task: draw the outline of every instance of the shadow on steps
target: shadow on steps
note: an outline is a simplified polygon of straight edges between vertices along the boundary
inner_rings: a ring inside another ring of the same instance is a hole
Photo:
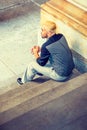
[[[37,90],[32,89],[32,92],[29,88],[28,93],[30,95],[26,95],[25,91],[24,94],[27,100],[22,102],[21,101],[24,97],[23,98],[21,94],[15,101],[11,96],[8,101],[10,104],[12,99],[13,103],[12,105],[20,99],[22,99],[18,101],[21,103],[19,105],[17,104],[13,107],[8,108],[0,114],[0,129],[5,130],[18,130],[22,129],[31,130],[71,130],[86,130],[87,128],[87,81],[87,73],[86,73],[84,74],[83,74],[58,86],[59,85],[55,82],[51,80],[50,80],[38,86],[35,86],[39,89]],[[49,85],[52,88],[38,94],[37,96],[38,91],[40,92],[40,89],[43,90],[43,88],[47,89]],[[31,97],[34,92],[35,94],[35,96],[31,98],[27,98],[31,95]],[[5,108],[6,106],[6,100],[5,104],[2,104]],[[8,105],[7,107],[10,105],[8,103]],[[51,86],[55,85],[54,86],[54,87]],[[1,109],[1,105],[0,107]]]

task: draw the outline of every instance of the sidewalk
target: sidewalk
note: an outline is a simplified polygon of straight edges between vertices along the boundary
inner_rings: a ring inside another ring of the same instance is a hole
[[[23,73],[26,67],[33,59],[31,54],[30,49],[32,46],[37,44],[38,42],[38,33],[40,18],[40,9],[37,2],[40,2],[41,5],[41,2],[37,0],[32,0],[32,2],[30,2],[30,8],[32,5],[32,11],[27,14],[23,16],[20,16],[16,18],[7,21],[1,22],[0,23],[0,83],[1,81],[0,89],[3,85],[4,86],[8,84],[6,83],[13,82],[13,78],[16,83],[16,78]],[[43,0],[45,1],[47,0]]]

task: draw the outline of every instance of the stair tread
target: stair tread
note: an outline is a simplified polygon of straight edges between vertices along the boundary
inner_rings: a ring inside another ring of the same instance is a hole
[[[13,96],[16,96],[20,91],[20,94],[23,94],[23,92],[28,90],[29,89],[33,88],[37,85],[41,84],[49,80],[49,78],[45,77],[45,79],[42,75],[42,77],[37,78],[34,80],[32,81],[34,82],[25,83],[27,84],[19,85],[16,81],[14,84],[10,84],[11,88],[10,86],[11,89],[7,89],[9,90],[4,93],[1,93],[0,96],[0,102],[5,100],[6,99],[7,101],[6,97],[8,97],[8,98]],[[12,87],[15,85],[17,87]],[[14,95],[13,94],[14,92]]]
[[[10,92],[11,96],[8,96],[8,94],[4,95],[2,99],[1,101],[0,99],[0,110],[1,112],[6,110],[17,105],[22,103],[23,102],[32,98],[41,94],[42,93],[46,92],[53,88],[56,84],[56,82],[51,80],[44,83],[45,84],[36,85],[35,87],[29,88],[29,87],[25,89],[24,90],[18,89],[18,91],[16,94],[14,90],[11,94]],[[48,85],[51,84],[50,86]],[[27,85],[29,86],[29,84]]]
[[[0,96],[0,110],[1,112],[6,110],[17,105],[22,103],[23,102],[32,98],[36,96],[51,90],[52,89],[57,87],[61,85],[63,85],[66,83],[64,82],[57,82],[50,79],[51,80],[46,79],[49,81],[47,81],[42,84],[43,83],[39,84],[37,83],[39,82],[30,82],[25,84],[21,87],[19,87],[9,91],[8,92],[1,95]],[[78,71],[74,70],[75,72],[74,72],[75,74],[72,75],[71,79],[76,76],[78,75]],[[38,81],[42,79],[44,79],[44,77],[40,77]]]
[[[48,77],[40,76],[42,77],[39,77],[35,79],[31,82],[25,84],[21,86],[16,83],[15,84],[15,80],[14,83],[10,84],[9,83],[9,88],[11,89],[7,89],[7,88],[8,87],[4,87],[4,90],[6,88],[7,90],[3,92],[0,92],[0,99],[3,100],[3,99],[7,94],[9,98],[10,95],[11,97],[13,90],[15,94],[16,93],[20,91],[20,92],[23,91],[22,92],[27,89],[29,88],[29,89],[36,86],[37,85],[41,84],[51,79]],[[78,70],[74,69],[71,77],[69,78],[71,79],[75,78],[75,77],[80,75],[81,74]],[[12,79],[11,78],[11,80],[12,80]],[[14,88],[14,86],[15,86],[15,87]],[[23,89],[24,90],[22,90],[22,89]],[[1,91],[1,90],[0,89],[0,91]],[[2,95],[3,95],[3,96],[2,97]]]
[[[40,93],[35,95],[31,95],[32,97],[33,98],[26,97],[26,100],[22,102],[19,104],[17,104],[13,107],[11,107],[11,106],[6,109],[6,110],[1,112],[0,116],[1,120],[0,122],[3,123],[16,117],[23,114],[23,113],[27,113],[26,112],[36,108],[46,103],[62,96],[69,93],[70,92],[81,87],[87,87],[87,73],[83,74],[79,76],[74,79],[68,81],[58,86],[58,85],[55,81],[54,83],[51,79],[51,83],[47,85],[49,86],[53,88],[48,90],[49,91],[44,91],[44,92],[42,91],[44,86],[46,89],[47,82],[50,82],[50,81],[45,82],[45,83],[40,85],[37,87],[38,89],[37,91],[40,91]],[[29,94],[33,94],[33,92],[30,93],[29,91]],[[4,103],[4,107],[6,107],[5,105]],[[38,92],[34,92],[36,93]]]

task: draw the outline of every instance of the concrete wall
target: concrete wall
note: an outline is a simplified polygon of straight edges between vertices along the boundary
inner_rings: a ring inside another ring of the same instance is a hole
[[[87,1],[85,0],[66,0],[81,8],[85,10],[87,10]]]

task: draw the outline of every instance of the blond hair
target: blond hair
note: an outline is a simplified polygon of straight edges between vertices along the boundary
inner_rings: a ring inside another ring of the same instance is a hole
[[[42,28],[47,29],[45,30],[50,31],[56,33],[56,24],[54,22],[50,21],[46,21],[46,22],[42,24]]]

